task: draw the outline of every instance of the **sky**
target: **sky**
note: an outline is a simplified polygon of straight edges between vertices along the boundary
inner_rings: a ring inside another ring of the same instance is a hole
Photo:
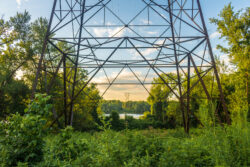
[[[53,2],[53,0],[0,0],[0,16],[2,16],[7,19],[11,16],[15,15],[16,12],[21,12],[25,10],[29,11],[32,16],[33,20],[37,18],[42,16],[47,18],[49,17]],[[250,1],[248,0],[201,0],[204,16],[206,20],[208,30],[211,35],[216,29],[216,27],[208,22],[208,18],[215,17],[217,17],[222,8],[226,5],[231,2],[232,4],[235,8],[237,10],[250,6]]]
[[[201,0],[201,3],[208,31],[211,41],[214,53],[227,62],[229,58],[225,55],[216,50],[216,45],[224,41],[218,39],[220,35],[216,30],[216,26],[210,23],[209,22],[209,18],[217,17],[220,12],[224,6],[231,2],[235,9],[235,10],[239,10],[250,6],[250,0]],[[49,18],[53,2],[53,0],[0,0],[0,16],[7,20],[11,16],[15,15],[18,12],[22,12],[26,9],[31,15],[33,20],[39,17],[44,17]],[[109,91],[105,95],[105,99],[114,99],[125,100],[125,94],[130,93],[130,100],[146,100],[148,93],[140,86],[130,85],[126,86],[120,85],[116,85],[118,86],[111,87]],[[135,0],[122,0],[124,3],[119,5],[121,5],[126,9],[132,9],[129,5],[134,6],[139,6]],[[114,30],[102,30],[93,30],[93,33],[98,36],[102,36],[106,33],[107,34],[113,33]],[[120,77],[128,80],[125,81],[132,81],[132,74],[125,70]],[[124,11],[118,11],[125,19],[129,17],[130,12]],[[96,81],[102,82],[105,78],[103,73],[101,73],[97,76]],[[145,50],[145,54],[152,55],[154,51],[150,50]],[[110,72],[110,76],[114,78],[116,73],[111,71]],[[142,74],[144,71],[137,71],[136,74]],[[99,88],[104,90],[103,86]],[[125,3],[130,1],[132,3]],[[164,1],[160,0],[158,1]]]

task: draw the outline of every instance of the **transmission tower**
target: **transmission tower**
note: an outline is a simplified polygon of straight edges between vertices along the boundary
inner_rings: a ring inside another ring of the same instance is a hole
[[[130,93],[126,92],[125,95],[125,102],[128,102],[129,101]]]
[[[39,62],[35,81],[33,85],[33,94],[35,91],[40,77],[46,74],[53,76],[46,88],[48,94],[57,77],[63,78],[64,82],[62,87],[64,99],[64,107],[65,123],[72,124],[74,112],[74,102],[90,83],[94,83],[98,85],[106,85],[106,89],[102,92],[103,96],[112,85],[140,84],[148,93],[150,88],[146,85],[155,84],[163,84],[167,86],[173,95],[174,98],[180,101],[183,119],[184,130],[188,133],[189,125],[189,117],[192,113],[190,110],[191,92],[196,85],[200,84],[208,100],[213,99],[212,94],[207,90],[211,83],[204,79],[209,72],[213,72],[219,93],[219,98],[223,108],[224,112],[228,117],[228,114],[212,49],[199,0],[54,0],[53,6],[50,18],[41,56]],[[124,70],[130,71],[139,83],[128,82],[116,82],[117,79]],[[80,84],[81,77],[80,69],[85,69],[88,79]],[[156,83],[152,83],[152,77],[159,77],[162,82]],[[106,78],[106,82],[98,82],[96,76],[101,76]],[[178,78],[173,78],[169,73],[176,73]],[[55,50],[59,53],[51,55],[51,50]],[[110,69],[116,70],[116,76]]]

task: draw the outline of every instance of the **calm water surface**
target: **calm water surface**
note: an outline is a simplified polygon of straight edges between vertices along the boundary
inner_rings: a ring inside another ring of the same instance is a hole
[[[125,118],[125,115],[130,116],[131,116],[136,119],[139,119],[140,116],[143,116],[143,114],[119,114],[120,118],[123,119]],[[105,116],[109,116],[111,114],[105,114]]]

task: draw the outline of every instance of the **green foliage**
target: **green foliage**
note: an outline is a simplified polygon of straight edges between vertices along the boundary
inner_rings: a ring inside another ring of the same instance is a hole
[[[220,38],[224,39],[227,43],[226,47],[218,44],[217,48],[224,53],[228,55],[232,64],[235,65],[235,70],[233,74],[230,82],[232,83],[234,90],[228,98],[230,102],[229,107],[230,112],[232,112],[232,121],[237,124],[241,121],[245,119],[248,111],[248,117],[250,121],[249,105],[250,101],[249,88],[249,77],[250,55],[250,37],[249,33],[250,21],[250,9],[248,6],[245,10],[241,10],[235,13],[234,9],[231,4],[225,6],[219,15],[219,18],[212,18],[211,22],[217,25],[217,29],[221,36]]]
[[[30,27],[29,22],[31,19],[31,17],[29,13],[25,10],[24,13],[17,13],[16,16],[10,18],[9,25],[14,27],[14,31],[18,32],[18,38],[23,40],[27,40],[28,34],[30,30]]]
[[[169,104],[170,98],[171,98],[173,94],[171,90],[172,88],[172,90],[177,89],[172,86],[171,89],[167,86],[163,84],[154,84],[151,88],[150,90],[150,94],[148,98],[148,101],[151,106],[151,111],[152,115],[154,115],[157,120],[160,121],[165,122],[166,120],[166,110]],[[177,75],[170,73],[167,75],[163,74],[162,73],[161,78],[154,78],[153,84],[154,83],[163,83],[162,78],[166,81],[164,82],[170,82],[168,83],[174,82],[177,77]]]
[[[0,19],[0,100],[0,120],[5,119],[9,115],[17,112],[23,115],[31,94],[31,89],[35,76],[37,68],[37,64],[39,60],[42,49],[48,23],[46,19],[41,17],[31,22],[31,16],[26,10],[22,13],[19,13],[7,20]],[[95,122],[98,122],[96,110],[100,98],[99,93],[94,84],[91,84],[84,89],[84,93],[80,93],[78,97],[75,100],[74,113],[78,113],[74,117],[73,127],[79,130],[87,130],[96,129]],[[49,67],[41,73],[45,76],[38,79],[37,92],[46,92],[51,84],[53,75],[49,75],[54,72],[52,67],[59,63],[61,57],[59,56],[60,52],[48,45],[50,52],[49,57],[45,56],[44,61],[49,61]],[[63,96],[63,73],[59,69],[58,73],[59,77],[56,77],[50,90],[50,94],[58,94],[57,98],[53,99],[54,109],[53,107],[54,115],[60,115],[63,111],[63,107],[61,99]],[[78,80],[75,91],[78,92],[80,88],[80,85],[84,85],[87,79],[86,70],[82,69],[79,69],[76,78]],[[67,50],[68,51],[72,50],[72,47],[63,42],[54,42],[63,51]],[[74,74],[74,70],[69,70],[67,67],[66,72],[68,76],[67,81],[72,82]],[[59,124],[66,122],[70,120],[64,120],[64,117],[60,117]],[[66,63],[67,66],[73,66],[72,62],[68,61]],[[71,95],[71,87],[68,85],[67,89]],[[68,95],[67,102],[71,100]],[[95,102],[91,101],[90,97],[95,100]]]
[[[49,99],[50,101],[51,97],[46,95],[47,94],[37,94],[36,93],[35,98],[25,111],[27,113],[25,114],[32,115],[37,116],[37,115],[41,116],[45,118],[48,118],[51,114],[50,109],[51,111],[52,106],[53,105],[49,104]]]
[[[23,113],[24,109],[26,106],[29,93],[30,93],[29,88],[25,83],[24,80],[18,80],[16,77],[16,73],[21,70],[24,65],[28,63],[31,58],[32,52],[30,42],[28,42],[28,36],[30,32],[30,28],[29,23],[30,19],[30,15],[26,11],[23,13],[17,13],[15,17],[11,17],[9,21],[5,21],[1,20],[0,27],[1,31],[0,32],[0,43],[3,45],[0,45],[0,113],[2,118],[6,118],[10,114],[17,112]]]
[[[246,97],[245,87],[245,83],[242,79],[241,74],[240,76],[239,72],[236,72],[236,73],[228,75],[223,75],[223,79],[225,80],[225,86],[224,90],[227,91],[226,97],[228,102],[228,108],[231,114],[231,118],[232,122],[233,125],[242,127],[246,127],[248,120],[247,120],[249,112],[249,106],[247,101],[245,97]]]
[[[146,111],[149,111],[150,107],[150,106],[147,102],[143,101],[130,101],[124,102],[117,100],[103,100],[99,105],[100,110],[104,113],[109,114],[113,111],[117,111],[119,113],[125,113],[134,114],[132,113],[138,114],[142,114]]]
[[[131,116],[127,116],[126,115],[125,120],[121,120],[122,124],[124,124],[123,128],[124,126],[126,129],[135,130],[135,129],[140,130],[152,128],[167,128],[167,125],[163,123],[160,121],[156,120],[154,116],[152,115],[147,115],[147,117],[143,119],[135,119]]]
[[[76,160],[77,157],[80,152],[86,151],[87,147],[85,140],[81,139],[74,138],[74,141],[72,138],[74,134],[73,128],[70,126],[69,126],[62,130],[61,130],[60,134],[55,138],[57,139],[52,141],[54,142],[50,143],[51,147],[45,149],[45,151],[47,154],[44,159],[48,162],[47,163],[46,165],[51,166],[60,166],[60,161],[69,163],[72,161]]]
[[[243,13],[241,11],[235,12],[234,9],[230,2],[230,4],[224,7],[224,8],[219,15],[220,19],[211,18],[211,22],[217,25],[217,29],[221,34],[221,38],[227,39],[226,40],[228,44],[228,47],[223,47],[225,46],[219,45],[217,46],[221,51],[229,55],[231,59],[232,63],[236,64],[238,68],[243,69],[247,71],[247,70],[249,66],[249,51],[250,53],[249,38],[250,14],[250,10],[249,6]]]
[[[125,115],[125,119],[120,119],[118,112],[114,112],[114,111],[107,117],[100,117],[101,124],[98,125],[98,129],[106,131],[104,130],[110,129],[118,131],[125,130],[125,129],[130,130],[140,130],[152,128],[173,128],[169,122],[164,123],[155,119],[155,116],[148,114],[147,117],[142,118],[144,119],[136,119],[131,116]]]
[[[115,130],[120,130],[124,128],[122,126],[124,125],[121,124],[120,117],[118,112],[113,111],[110,115],[111,122],[110,122],[111,124],[111,128]]]
[[[31,164],[41,161],[43,157],[43,153],[42,151],[44,144],[43,138],[48,130],[46,126],[47,118],[49,114],[51,106],[48,102],[49,98],[44,95],[37,94],[35,99],[30,105],[28,109],[26,110],[27,114],[22,116],[18,113],[10,116],[4,121],[0,122],[0,130],[2,138],[1,139],[0,150],[1,154],[0,161],[3,166],[13,166],[20,162],[27,162]]]
[[[100,124],[99,126],[98,124],[98,129],[104,131],[110,130],[111,128],[111,120],[113,119],[110,118],[106,119],[108,118],[103,115],[102,114],[99,118],[101,123]]]
[[[172,130],[158,130],[154,129],[141,131],[129,131],[129,130],[118,132],[107,130],[103,132],[98,132],[93,134],[73,132],[72,128],[67,128],[56,136],[49,136],[46,140],[46,146],[44,150],[45,158],[43,162],[39,163],[39,166],[75,166],[98,167],[120,166],[131,167],[166,167],[207,166],[235,166],[233,167],[249,166],[250,164],[249,158],[250,154],[249,140],[250,134],[249,127],[243,129],[232,126],[223,128],[219,127],[200,129],[192,129],[189,136],[185,134],[183,130],[178,129]]]
[[[21,114],[22,115],[24,114],[24,110],[27,106],[28,102],[28,96],[30,92],[30,90],[27,85],[22,82],[24,81],[13,80],[11,81],[9,81],[8,86],[4,87],[4,89],[0,90],[0,113],[0,119],[6,118],[9,114],[12,114],[17,112]]]
[[[198,117],[202,124],[207,127],[212,127],[216,125],[215,122],[216,124],[215,114],[216,116],[216,106],[215,104],[211,102],[207,102],[207,100],[203,102],[200,106],[198,114]]]

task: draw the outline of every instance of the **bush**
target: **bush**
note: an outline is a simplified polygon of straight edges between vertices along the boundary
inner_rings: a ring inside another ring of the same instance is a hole
[[[75,160],[76,160],[80,153],[86,151],[88,148],[87,142],[83,139],[76,138],[76,134],[71,126],[69,126],[59,132],[59,135],[54,138],[48,147],[44,149],[45,155],[44,162],[45,160],[44,166],[62,166],[66,164],[70,164]]]
[[[111,125],[111,129],[116,130],[121,130],[125,128],[120,119],[119,113],[115,111],[112,111],[109,118],[110,120]]]
[[[14,114],[8,117],[6,121],[2,121],[0,124],[1,136],[3,136],[1,140],[0,151],[1,153],[0,162],[2,166],[14,166],[23,162],[27,162],[33,164],[42,160],[43,154],[42,150],[44,145],[44,142],[43,138],[47,131],[45,127],[47,120],[45,117],[49,115],[49,112],[51,105],[47,104],[49,98],[44,95],[36,95],[36,99],[31,103],[29,107],[26,111],[26,115],[22,116],[19,114]]]
[[[249,159],[250,153],[249,140],[250,135],[249,130],[244,130],[233,127],[227,127],[224,129],[220,127],[208,129],[193,129],[190,135],[185,134],[182,129],[168,130],[157,130],[153,129],[140,131],[136,130],[128,130],[117,132],[110,130],[106,130],[102,132],[98,132],[93,134],[73,132],[72,129],[67,129],[63,131],[55,137],[48,137],[45,152],[45,158],[44,162],[39,164],[41,166],[73,166],[96,167],[122,166],[129,167],[162,167],[209,166],[233,166],[238,167],[250,165]]]

